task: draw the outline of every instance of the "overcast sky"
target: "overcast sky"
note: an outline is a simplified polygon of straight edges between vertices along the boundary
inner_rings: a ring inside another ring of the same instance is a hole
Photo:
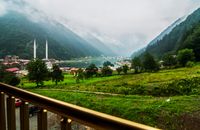
[[[181,17],[190,13],[199,7],[200,7],[200,0],[24,0],[36,8],[43,11],[50,16],[59,17],[65,18],[72,28],[83,30],[86,30],[93,33],[106,42],[109,43],[109,39],[111,43],[120,44],[127,51],[123,52],[129,55],[135,50],[144,46],[149,42],[161,32],[168,26],[176,20]],[[0,8],[0,13],[3,13],[3,6],[1,3]]]

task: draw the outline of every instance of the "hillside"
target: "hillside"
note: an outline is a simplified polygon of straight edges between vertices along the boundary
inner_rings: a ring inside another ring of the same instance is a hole
[[[168,27],[155,38],[147,45],[150,46],[155,44],[159,41],[163,39],[163,37],[164,37],[170,33],[176,26],[183,22],[186,18],[186,16],[185,16],[181,18],[180,18],[177,20],[172,24]],[[131,56],[131,57],[135,57],[139,56],[146,51],[147,46],[145,47],[144,47],[140,49],[139,50],[134,52]]]
[[[167,26],[167,30],[166,28],[162,33],[161,31],[161,34],[154,39],[149,43],[149,47],[150,46],[154,44],[157,44],[155,43],[161,40],[172,31],[175,27],[181,23],[186,20],[187,17],[185,16],[181,18],[180,18],[173,23],[168,27]]]
[[[47,39],[49,43],[49,57],[59,59],[68,59],[77,57],[94,56],[98,56],[103,53],[93,47],[86,41],[59,23],[50,19],[41,20],[35,21],[30,18],[26,15],[21,13],[11,11],[4,15],[0,17],[0,47],[1,45],[0,52],[0,58],[2,58],[6,55],[17,55],[21,58],[25,58],[29,59],[33,57],[33,39],[37,39],[37,54],[39,58],[45,58],[45,40]]]
[[[152,54],[156,57],[158,58],[162,58],[163,55],[169,53],[173,54],[177,52],[179,49],[184,48],[189,46],[185,45],[188,44],[185,40],[193,31],[195,28],[199,28],[197,27],[200,22],[200,9],[198,9],[195,11],[184,20],[184,19],[180,21],[184,21],[179,23],[180,24],[174,24],[176,25],[175,27],[173,23],[172,26],[174,27],[168,34],[162,35],[166,30],[162,33],[161,34],[163,37],[159,39],[155,42],[155,40],[153,40],[153,44],[151,41],[150,45],[149,43],[145,50],[141,55],[141,56],[146,52],[148,52]],[[190,48],[195,49],[191,47],[190,47]],[[174,22],[177,23],[177,22],[178,21]]]
[[[179,48],[179,49],[190,48],[188,49],[193,49],[193,50],[195,54],[196,60],[199,61],[200,61],[200,52],[199,54],[200,50],[200,23],[197,25],[192,29],[187,32],[185,36],[182,40],[181,42],[182,44]]]

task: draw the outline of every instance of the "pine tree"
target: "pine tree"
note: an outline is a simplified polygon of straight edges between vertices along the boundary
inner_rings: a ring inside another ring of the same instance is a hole
[[[146,71],[150,71],[150,72],[154,71],[158,71],[159,69],[159,67],[153,56],[148,53],[146,53],[144,57],[143,66]]]
[[[59,66],[55,64],[53,66],[53,71],[51,75],[52,81],[55,82],[56,86],[57,84],[57,83],[64,80],[64,77],[62,73],[62,70],[60,70]]]

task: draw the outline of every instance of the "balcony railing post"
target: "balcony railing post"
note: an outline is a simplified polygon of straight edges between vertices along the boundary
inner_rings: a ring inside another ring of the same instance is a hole
[[[10,95],[7,99],[7,118],[8,130],[16,130],[16,120],[15,105],[15,97],[11,96]]]
[[[4,92],[1,92],[0,95],[0,124],[1,130],[6,130],[6,123],[5,110],[5,96]]]
[[[47,130],[47,110],[43,109],[41,109],[38,113],[38,130]]]
[[[159,130],[156,128],[152,128],[152,127],[141,124],[123,119],[106,114],[102,113],[82,107],[78,106],[68,103],[54,99],[37,94],[30,92],[26,90],[23,90],[19,88],[4,84],[5,83],[0,83],[0,91],[5,92],[7,96],[8,95],[19,97],[19,98],[37,105],[41,107],[41,108],[45,108],[63,117],[72,119],[77,122],[95,129],[108,130],[134,130],[132,129],[142,130],[146,129],[151,130]],[[10,96],[7,99],[7,111],[5,110],[7,114],[6,125],[7,130],[15,130],[16,128],[15,106],[15,98]],[[47,130],[47,111],[42,109],[43,110],[38,113],[38,130]],[[69,120],[66,125],[71,127],[71,123]],[[0,108],[4,108],[2,107],[4,103],[0,102],[1,106]],[[2,126],[0,126],[0,130],[3,130]],[[1,100],[4,99],[1,96]],[[0,116],[1,120],[2,116]]]
[[[28,102],[24,102],[23,100],[21,107],[20,105],[20,124],[21,130],[29,130],[29,108],[28,107],[29,103]]]
[[[61,130],[71,130],[71,120],[67,118],[62,118],[60,122],[61,122]]]

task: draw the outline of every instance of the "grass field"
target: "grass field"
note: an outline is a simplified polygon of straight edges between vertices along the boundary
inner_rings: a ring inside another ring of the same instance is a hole
[[[179,119],[182,115],[198,111],[200,110],[200,96],[178,96],[167,98],[169,97],[153,97],[149,96],[119,95],[115,96],[111,95],[93,94],[80,93],[57,91],[36,89],[32,91],[34,92],[54,98],[60,100],[64,101],[81,106],[113,115],[131,120],[142,123],[161,128],[174,129],[178,127],[184,127],[174,123],[174,121]]]
[[[200,127],[200,84],[200,65],[197,65],[191,68],[182,68],[167,70],[162,70],[158,72],[154,73],[129,74],[127,75],[116,75],[108,77],[101,77],[84,80],[78,84],[75,81],[72,75],[65,75],[65,79],[61,84],[60,82],[57,86],[50,81],[45,81],[44,86],[40,88],[36,88],[34,83],[30,83],[25,79],[22,80],[23,84],[22,88],[25,88],[31,91],[54,98],[99,111],[145,124],[165,129],[194,129]],[[164,92],[164,95],[160,94]]]

